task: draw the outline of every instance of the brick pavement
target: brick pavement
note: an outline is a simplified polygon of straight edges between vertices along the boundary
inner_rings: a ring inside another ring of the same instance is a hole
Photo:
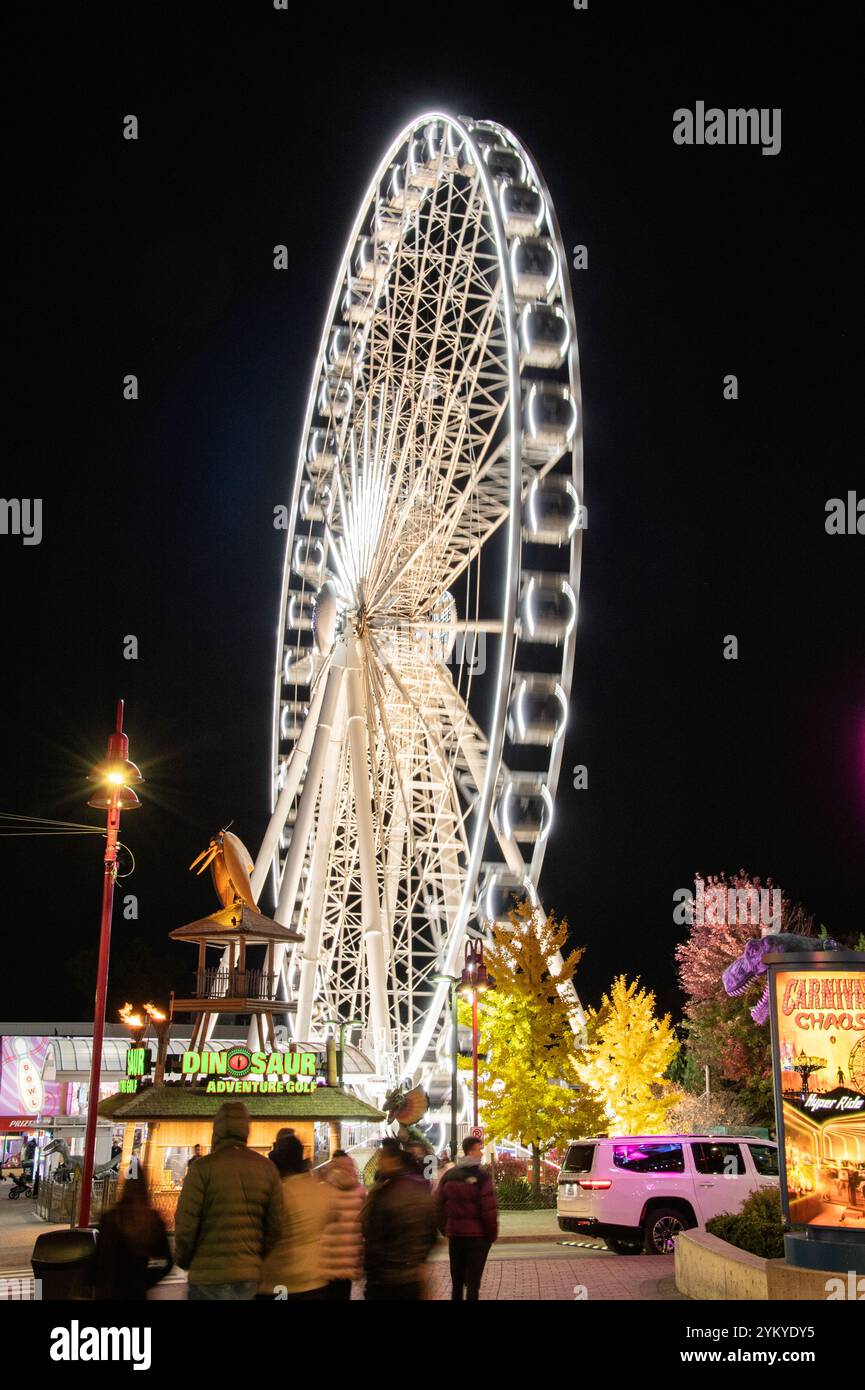
[[[481,1289],[482,1301],[575,1301],[574,1286],[585,1286],[588,1301],[679,1299],[673,1280],[673,1258],[669,1256],[609,1256],[601,1252],[563,1257],[560,1246],[557,1256],[545,1258],[537,1245],[523,1259],[511,1245],[510,1258],[492,1256],[488,1262]],[[0,1274],[17,1269],[29,1274],[30,1255],[36,1235],[49,1228],[38,1219],[32,1202],[20,1201],[0,1207]],[[450,1286],[446,1252],[442,1246],[429,1266],[429,1289],[432,1300],[449,1300]],[[513,1221],[510,1237],[554,1240],[553,1214],[541,1213],[536,1220]],[[157,1299],[178,1300],[186,1297],[185,1275],[177,1271],[156,1290]],[[362,1286],[357,1286],[352,1297],[362,1300]]]
[[[576,1301],[575,1286],[585,1289],[586,1301],[661,1301],[682,1299],[674,1285],[674,1262],[672,1256],[593,1256],[588,1257],[556,1258],[532,1258],[489,1259],[481,1286],[481,1301]],[[434,1300],[450,1300],[450,1282],[447,1264],[441,1260],[429,1265],[429,1295]],[[362,1299],[362,1288],[359,1284],[353,1291],[353,1298]]]

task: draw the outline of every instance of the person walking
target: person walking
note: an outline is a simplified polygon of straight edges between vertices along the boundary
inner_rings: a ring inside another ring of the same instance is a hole
[[[310,1300],[327,1298],[327,1278],[322,1265],[322,1239],[325,1229],[335,1214],[337,1200],[335,1188],[314,1178],[305,1157],[301,1140],[291,1132],[280,1137],[271,1154],[271,1161],[279,1174],[284,1216],[282,1238],[269,1254],[262,1269],[257,1296],[258,1300]]]
[[[327,1298],[336,1301],[350,1300],[353,1281],[361,1277],[363,1266],[363,1239],[361,1225],[361,1215],[366,1195],[353,1159],[343,1150],[337,1150],[329,1163],[320,1170],[321,1179],[335,1190],[334,1210],[324,1230],[321,1241],[321,1255],[322,1273],[327,1285]]]
[[[175,1224],[175,1258],[178,1265],[188,1270],[189,1300],[253,1300],[258,1286],[264,1257],[276,1246],[283,1234],[283,1209],[278,1172],[267,1158],[248,1149],[249,1115],[242,1102],[225,1102],[214,1118],[211,1151],[190,1166],[178,1202]]]
[[[469,1135],[463,1142],[463,1157],[441,1177],[436,1189],[436,1201],[438,1228],[448,1239],[453,1302],[465,1300],[478,1301],[481,1281],[489,1251],[498,1234],[498,1206],[492,1176],[481,1165],[482,1141]]]
[[[416,1163],[401,1147],[396,1139],[385,1138],[379,1151],[376,1178],[362,1211],[362,1229],[364,1238],[365,1300],[421,1300],[425,1287],[425,1263],[437,1239],[435,1204],[427,1183],[417,1169]]]
[[[105,1214],[100,1222],[95,1261],[94,1286],[96,1299],[110,1301],[143,1301],[148,1291],[169,1273],[174,1263],[164,1221],[158,1212],[151,1206],[146,1185],[141,1178],[126,1180],[117,1204]]]

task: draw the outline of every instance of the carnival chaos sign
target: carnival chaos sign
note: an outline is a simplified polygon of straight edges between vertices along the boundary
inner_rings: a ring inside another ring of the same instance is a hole
[[[839,965],[828,961],[795,968],[773,967],[772,1027],[775,1071],[786,1191],[782,1182],[782,1198],[792,1225],[840,1226],[865,1229],[865,964]]]
[[[316,1090],[316,1054],[312,1052],[260,1052],[237,1046],[217,1052],[184,1052],[182,1059],[182,1072],[187,1075],[205,1075],[209,1077],[205,1090],[218,1092],[284,1094],[307,1093]]]

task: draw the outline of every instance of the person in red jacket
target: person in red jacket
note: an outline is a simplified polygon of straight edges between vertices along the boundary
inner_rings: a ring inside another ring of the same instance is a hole
[[[463,1142],[463,1157],[440,1178],[436,1191],[437,1217],[440,1232],[448,1238],[453,1301],[462,1301],[465,1293],[466,1300],[478,1300],[480,1284],[490,1247],[498,1236],[498,1206],[492,1176],[481,1165],[482,1144],[479,1139],[469,1136]]]

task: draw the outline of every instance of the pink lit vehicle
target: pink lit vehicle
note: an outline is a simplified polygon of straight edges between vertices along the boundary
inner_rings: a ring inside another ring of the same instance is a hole
[[[675,1237],[684,1229],[703,1227],[708,1220],[723,1212],[737,1212],[752,1191],[779,1185],[777,1144],[769,1140],[747,1136],[657,1135],[586,1139],[569,1144],[559,1179],[557,1197],[558,1224],[562,1231],[599,1235],[616,1254],[635,1254],[642,1250],[654,1254],[673,1253]]]

